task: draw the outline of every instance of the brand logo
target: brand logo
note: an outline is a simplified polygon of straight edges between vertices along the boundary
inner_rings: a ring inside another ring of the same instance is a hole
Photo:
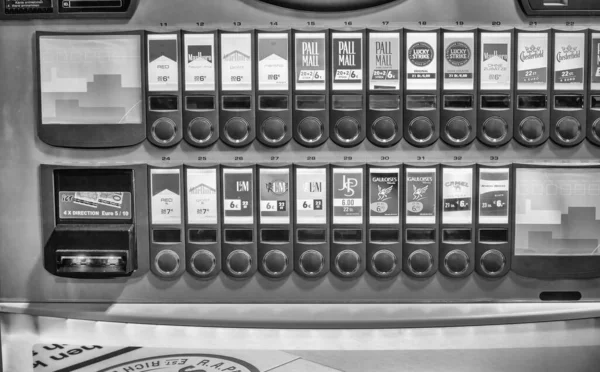
[[[318,193],[322,192],[322,182],[313,181],[311,182],[306,182],[303,184],[303,188],[304,192],[311,193]]]
[[[429,185],[427,185],[421,188],[417,188],[414,184],[413,187],[413,200],[415,201],[419,201],[426,198],[425,192],[426,193],[427,192]]]
[[[190,188],[188,192],[190,194],[198,195],[199,194],[207,195],[210,194],[216,194],[216,190],[202,183],[196,186]]]
[[[569,45],[565,47],[561,47],[561,50],[556,54],[556,58],[559,63],[565,60],[576,59],[577,59],[581,57],[581,50],[580,50],[575,46],[576,47]]]
[[[212,46],[208,45],[189,45],[188,48],[188,63],[198,60],[204,60],[212,64]]]
[[[463,187],[467,188],[469,187],[469,183],[464,181],[448,181],[450,182],[446,182],[445,185],[447,187],[452,187],[456,190],[460,191],[462,188]]]
[[[166,355],[136,360],[102,369],[98,372],[115,372],[142,371],[160,370],[162,372],[215,372],[220,371],[243,372],[259,372],[258,368],[245,361],[234,358],[219,355],[203,354],[188,354],[184,355]]]
[[[389,194],[390,194],[394,186],[393,185],[386,188],[382,188],[379,184],[378,186],[378,201],[384,201],[391,198],[390,197]]]
[[[376,68],[392,68],[393,65],[392,60],[392,41],[375,41],[375,60]]]
[[[346,175],[343,175],[342,184],[342,188],[337,190],[340,191],[345,191],[344,196],[348,197],[352,197],[355,193],[354,189],[358,184],[358,180],[355,178],[347,178]]]
[[[484,62],[490,59],[495,57],[500,59],[508,63],[508,44],[484,44],[483,53],[483,60]]]
[[[250,61],[250,57],[247,55],[237,50],[235,50],[223,56],[223,60],[225,61],[232,62],[241,62]]]
[[[301,42],[302,58],[302,66],[307,67],[319,67],[319,41],[311,41],[309,42]]]
[[[417,42],[410,47],[408,53],[408,57],[410,61],[413,65],[421,67],[429,65],[433,61],[434,55],[434,51],[432,47],[428,44],[424,42]]]
[[[541,46],[538,46],[533,45],[529,46],[525,46],[524,48],[525,50],[520,53],[519,57],[522,62],[526,61],[527,60],[543,58],[544,56],[544,51]]]
[[[250,190],[249,181],[236,181],[236,191],[239,192],[249,192]]]
[[[446,60],[452,65],[458,67],[463,66],[468,63],[471,58],[471,51],[470,47],[466,44],[462,42],[457,42],[452,43],[446,48],[445,55]]]
[[[267,191],[273,193],[277,195],[281,195],[285,194],[288,190],[288,183],[284,181],[280,180],[276,180],[276,181],[266,183],[266,187]]]
[[[356,56],[355,41],[338,41],[338,52],[339,66],[343,66],[356,67]]]
[[[397,183],[397,177],[372,177],[372,182],[394,183],[394,184]]]

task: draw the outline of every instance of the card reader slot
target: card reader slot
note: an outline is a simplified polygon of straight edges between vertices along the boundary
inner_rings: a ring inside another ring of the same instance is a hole
[[[188,232],[189,241],[192,243],[217,243],[217,229],[190,229]]]
[[[479,241],[486,243],[508,243],[508,229],[479,229]]]
[[[186,110],[191,111],[211,111],[215,109],[215,96],[186,96]]]
[[[502,94],[497,94],[495,95],[481,95],[481,109],[492,110],[506,110],[510,109],[511,101],[510,95]]]
[[[517,108],[521,110],[534,111],[544,110],[547,109],[547,95],[517,95]]]
[[[583,109],[584,105],[584,100],[583,95],[576,94],[574,95],[554,95],[554,108],[558,110],[565,111],[570,111]]]
[[[225,229],[225,243],[242,244],[253,243],[253,230],[249,229]]]
[[[442,229],[442,241],[445,243],[462,243],[471,242],[471,229]]]
[[[326,99],[324,95],[297,95],[295,101],[296,109],[302,111],[316,111],[325,110],[326,103]]]
[[[375,243],[399,243],[400,237],[399,230],[395,229],[371,229],[370,232],[370,242]]]
[[[342,243],[346,244],[351,243],[362,243],[362,230],[358,229],[334,229],[334,235],[333,239],[334,243]]]
[[[473,95],[444,95],[443,100],[444,98],[444,109],[449,110],[453,110],[460,111],[469,110],[473,109]]]
[[[435,243],[435,236],[436,234],[434,229],[406,229],[406,239],[407,243],[416,244],[428,244]]]
[[[327,242],[327,235],[325,229],[297,229],[297,242],[307,244],[321,244]]]
[[[406,95],[406,109],[414,111],[428,111],[435,110],[437,106],[437,97],[434,95]]]

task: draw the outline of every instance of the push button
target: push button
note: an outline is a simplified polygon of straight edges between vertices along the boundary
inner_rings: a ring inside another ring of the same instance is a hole
[[[228,140],[234,143],[238,143],[242,142],[248,138],[250,129],[249,123],[244,119],[240,117],[233,117],[227,121],[224,128],[225,134]]]
[[[246,251],[240,250],[234,250],[228,255],[227,260],[227,265],[231,273],[235,276],[241,276],[246,274],[250,271],[252,264],[252,259],[250,255]]]
[[[428,118],[423,116],[419,116],[411,121],[408,128],[408,131],[411,138],[418,142],[426,142],[431,139],[434,133],[434,125],[432,121]]]
[[[408,266],[410,271],[417,276],[421,276],[425,275],[430,272],[433,266],[433,258],[430,253],[422,249],[418,249],[410,254],[408,258]]]
[[[266,140],[273,143],[276,143],[282,140],[285,136],[286,130],[286,126],[285,122],[281,119],[277,117],[270,117],[263,121],[261,128],[261,132]]]
[[[464,251],[460,250],[452,250],[445,256],[444,261],[444,265],[448,272],[453,275],[460,275],[466,272],[468,268],[470,260],[468,255]]]
[[[268,274],[275,276],[282,274],[287,269],[288,265],[288,258],[286,254],[279,250],[270,250],[264,255],[262,263],[265,270]]]
[[[180,264],[180,260],[178,254],[171,250],[162,250],[156,255],[155,260],[155,266],[159,273],[166,276],[170,276],[177,272]]]
[[[500,117],[496,116],[492,116],[484,121],[482,129],[484,137],[491,143],[496,143],[502,141],[506,136],[508,132],[508,125],[506,121]]]
[[[381,276],[386,276],[391,275],[394,271],[397,265],[397,258],[395,254],[388,250],[379,250],[373,255],[372,260],[372,267],[375,272],[376,273]]]
[[[503,269],[505,265],[506,260],[504,255],[498,250],[493,249],[487,251],[483,253],[480,260],[480,264],[483,272],[491,276],[499,274]]]
[[[353,141],[357,139],[360,133],[360,125],[356,119],[348,116],[346,116],[338,120],[335,125],[335,132],[338,138],[344,142],[348,143]]]
[[[541,139],[543,135],[544,131],[544,123],[537,117],[533,116],[529,116],[522,120],[519,126],[520,135],[525,141],[530,142],[535,142]]]
[[[159,118],[152,124],[151,131],[153,136],[158,142],[162,143],[166,143],[171,142],[175,138],[176,132],[176,125],[174,121],[169,118]]]
[[[206,276],[211,274],[214,270],[216,266],[216,258],[211,251],[203,250],[197,250],[192,256],[190,262],[192,270],[199,276]]]
[[[359,255],[355,251],[351,250],[344,250],[337,255],[335,259],[335,265],[339,273],[344,276],[349,276],[355,274],[359,269],[361,260]]]
[[[469,136],[471,132],[471,126],[469,122],[465,117],[457,116],[450,119],[446,124],[445,131],[447,136],[449,140],[455,143],[459,144],[465,141]]]
[[[192,140],[198,143],[203,143],[207,141],[212,137],[213,129],[212,123],[207,119],[203,117],[197,117],[190,121],[188,128],[189,134]]]
[[[324,259],[323,255],[319,252],[314,250],[308,250],[301,254],[299,260],[300,268],[303,273],[308,276],[315,276],[319,274],[323,270],[324,266]]]
[[[323,133],[323,125],[321,121],[317,118],[313,117],[306,117],[299,122],[298,127],[298,132],[302,140],[308,143],[312,143],[318,141],[322,137]]]
[[[556,125],[556,133],[560,140],[566,143],[572,142],[578,138],[581,132],[581,125],[579,121],[575,118],[570,116],[565,116],[558,121]]]
[[[372,125],[372,134],[376,140],[382,143],[386,143],[392,141],[395,137],[398,129],[396,123],[392,118],[385,116],[377,118]]]

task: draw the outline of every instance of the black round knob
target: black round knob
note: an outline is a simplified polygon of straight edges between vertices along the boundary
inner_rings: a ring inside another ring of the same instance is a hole
[[[486,119],[483,124],[482,129],[484,137],[490,142],[494,143],[502,141],[506,136],[508,132],[508,125],[506,121],[502,118],[497,116],[493,116]]]
[[[160,118],[155,121],[152,125],[151,130],[154,137],[156,141],[163,143],[167,143],[171,141],[175,138],[177,128],[175,122],[169,118]]]
[[[341,118],[336,122],[335,127],[335,133],[338,138],[344,142],[348,143],[353,141],[357,139],[360,133],[360,124],[355,118],[346,116]]]
[[[288,258],[286,254],[279,250],[269,250],[264,256],[262,262],[264,268],[267,273],[271,275],[276,276],[281,274],[287,269],[288,265]]]
[[[395,138],[398,128],[395,121],[391,118],[387,116],[383,116],[376,119],[372,124],[372,128],[371,128],[373,136],[378,142],[385,143],[392,141]]]
[[[197,117],[190,121],[188,128],[188,132],[191,139],[195,142],[199,143],[203,143],[207,141],[212,137],[213,131],[213,126],[211,122],[207,119],[203,117]]]
[[[322,122],[318,118],[312,117],[306,117],[299,122],[298,127],[298,132],[302,140],[308,143],[316,142],[322,137],[324,129]]]
[[[351,250],[344,250],[337,255],[335,259],[335,265],[339,273],[344,276],[349,276],[355,274],[359,270],[361,261],[360,257],[355,251]]]
[[[205,276],[209,275],[213,272],[216,267],[216,258],[212,252],[205,250],[197,250],[192,256],[190,260],[190,264],[192,269],[197,275],[201,276]]]
[[[566,143],[572,142],[578,138],[581,132],[581,125],[579,121],[575,118],[570,116],[565,116],[559,120],[556,124],[556,133],[560,140]]]
[[[155,264],[156,268],[160,274],[167,276],[172,275],[176,273],[179,267],[180,263],[180,259],[178,254],[171,250],[162,250],[156,255],[155,260]]]
[[[239,143],[242,142],[248,138],[250,131],[250,127],[248,122],[244,119],[240,117],[233,117],[226,122],[224,129],[225,134],[228,140],[235,143]]]
[[[493,249],[487,251],[483,253],[480,260],[480,264],[483,272],[489,275],[496,275],[500,273],[503,269],[505,265],[506,260],[504,255],[498,250]]]
[[[250,271],[252,264],[252,259],[250,255],[246,251],[240,250],[234,250],[228,255],[227,260],[227,265],[231,274],[235,276],[240,276],[244,275]]]
[[[596,141],[600,141],[600,118],[594,121],[592,125],[592,135],[595,137]]]
[[[284,138],[286,133],[287,127],[285,123],[281,118],[275,117],[270,117],[263,121],[261,128],[261,132],[266,140],[273,143],[276,143],[280,141]]]
[[[530,116],[523,119],[520,123],[519,128],[520,134],[523,139],[528,142],[535,142],[541,139],[544,133],[545,126],[543,122],[538,117]]]
[[[428,118],[423,116],[419,116],[410,122],[408,128],[408,132],[410,137],[417,142],[426,142],[431,139],[434,133],[434,125],[432,121]]]
[[[446,123],[445,132],[449,140],[457,144],[464,142],[469,136],[471,132],[471,124],[465,117],[457,116],[452,118]]]
[[[410,271],[415,275],[420,276],[425,275],[430,272],[433,266],[433,259],[432,255],[428,252],[422,249],[418,249],[411,253],[408,258],[408,266]]]
[[[397,259],[396,255],[392,252],[388,250],[379,250],[373,255],[371,264],[373,269],[378,275],[382,276],[386,276],[391,275],[394,271],[397,265]]]
[[[319,274],[323,270],[324,266],[324,256],[319,252],[315,250],[308,250],[301,254],[299,258],[299,262],[300,268],[305,275],[310,276],[315,276]]]
[[[469,266],[470,260],[469,256],[465,252],[461,250],[453,250],[448,252],[444,259],[444,265],[448,272],[453,275],[460,275],[466,272]]]

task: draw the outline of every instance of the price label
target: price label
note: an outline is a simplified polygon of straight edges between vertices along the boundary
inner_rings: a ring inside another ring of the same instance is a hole
[[[212,34],[184,34],[185,61],[185,87],[186,91],[215,91],[215,62],[214,64],[215,36]]]
[[[327,211],[325,207],[327,200],[327,168],[296,168],[295,172],[296,196],[296,222],[299,224],[327,224]]]
[[[295,84],[297,90],[325,90],[326,66],[325,33],[297,33],[295,36],[295,75],[296,73]]]
[[[400,180],[399,168],[371,168],[369,171],[369,180],[370,184],[369,195],[369,222],[372,224],[400,224],[400,216],[399,212],[400,208],[400,189],[399,178]]]
[[[258,80],[259,90],[273,91],[274,90],[288,90],[289,82],[289,74],[288,37],[288,33],[258,33]]]
[[[157,91],[175,91],[179,90],[179,70],[178,59],[179,51],[178,47],[179,43],[177,34],[148,34],[148,90],[152,92]]]
[[[442,201],[443,205],[442,222],[445,224],[471,224],[472,220],[473,182],[473,168],[449,168],[443,168],[442,177]]]
[[[263,224],[290,224],[290,212],[289,208],[290,194],[289,187],[290,177],[289,168],[260,168],[259,173],[260,201],[260,222]]]
[[[508,224],[509,203],[509,168],[481,168],[479,175],[479,224]]]
[[[157,225],[168,225],[173,224],[177,225],[181,224],[181,219],[182,213],[181,208],[180,169],[168,169],[152,168],[150,172],[151,176],[151,210],[152,224]]]
[[[254,191],[253,168],[223,168],[223,203],[224,215],[223,224],[254,224],[254,200],[253,195]]]
[[[333,180],[332,184],[333,188],[333,224],[363,224],[363,168],[333,168]]]

